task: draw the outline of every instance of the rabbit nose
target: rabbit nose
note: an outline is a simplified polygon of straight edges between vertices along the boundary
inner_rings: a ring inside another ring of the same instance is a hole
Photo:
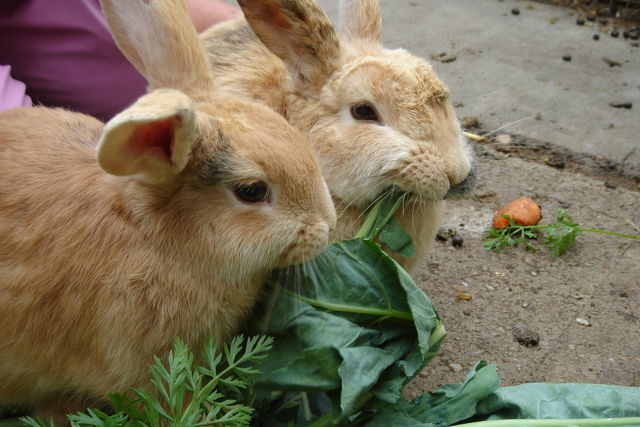
[[[476,168],[475,163],[470,164],[470,169],[466,177],[461,181],[457,183],[451,185],[445,197],[447,199],[460,197],[470,192],[470,191],[474,186],[477,179]]]

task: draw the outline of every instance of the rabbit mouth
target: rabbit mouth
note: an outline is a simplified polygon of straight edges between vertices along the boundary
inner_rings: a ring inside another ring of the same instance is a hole
[[[459,199],[469,194],[475,186],[477,179],[476,168],[473,163],[469,173],[465,179],[459,183],[451,186],[449,190],[445,196],[445,199]]]
[[[306,224],[298,230],[298,234],[293,242],[284,250],[279,259],[278,267],[285,267],[303,263],[312,259],[319,255],[326,247],[329,243],[329,226],[324,223],[317,223],[313,224]]]

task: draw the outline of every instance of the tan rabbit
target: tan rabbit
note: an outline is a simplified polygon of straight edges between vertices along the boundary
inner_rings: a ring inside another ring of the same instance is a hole
[[[317,154],[338,214],[337,228],[331,237],[334,241],[353,236],[361,224],[364,210],[386,190],[394,185],[412,193],[413,197],[395,217],[412,235],[417,248],[417,256],[411,259],[397,258],[409,271],[414,268],[431,245],[441,219],[444,199],[464,193],[472,186],[475,174],[473,155],[462,133],[450,101],[448,90],[425,61],[401,49],[389,50],[381,46],[381,18],[377,0],[346,0],[341,3],[340,32],[336,29],[314,0],[238,0],[246,18],[214,26],[201,36],[219,82],[229,92],[262,102],[281,114],[294,126],[307,134]]]
[[[335,224],[335,212],[313,152],[303,136],[267,107],[218,93],[210,68],[182,2],[173,0],[103,0],[103,7],[119,47],[148,80],[151,91],[105,125],[95,119],[60,109],[37,108],[9,110],[0,115],[0,405],[14,403],[59,420],[64,413],[100,403],[107,392],[145,386],[152,355],[165,355],[177,335],[194,348],[210,333],[220,340],[228,339],[250,310],[269,271],[314,257],[327,245],[330,230]]]

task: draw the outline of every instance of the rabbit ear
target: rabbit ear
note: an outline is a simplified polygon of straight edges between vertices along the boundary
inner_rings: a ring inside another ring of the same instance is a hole
[[[146,182],[157,183],[165,182],[182,171],[188,162],[192,147],[196,138],[195,115],[191,99],[181,92],[169,89],[159,89],[141,98],[130,107],[110,120],[105,126],[97,147],[97,159],[101,168],[109,174],[121,176],[141,175]]]
[[[314,0],[237,0],[250,26],[264,45],[285,62],[290,73],[300,88],[313,87],[321,87],[337,67],[340,56],[340,43],[331,21]]]
[[[170,87],[182,90],[193,95],[203,92],[203,86],[212,85],[212,80],[209,64],[183,0],[100,0],[102,8],[115,41],[128,60],[144,75],[152,88]]]
[[[339,25],[340,35],[343,39],[348,40],[362,39],[381,43],[382,28],[381,15],[378,0],[341,0],[340,4]]]

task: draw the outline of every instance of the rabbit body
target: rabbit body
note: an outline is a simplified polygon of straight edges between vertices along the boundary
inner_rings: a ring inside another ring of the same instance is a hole
[[[366,209],[390,187],[394,186],[413,194],[395,218],[412,236],[417,249],[417,255],[411,259],[395,256],[406,269],[413,270],[431,245],[442,217],[445,199],[464,193],[472,186],[475,174],[473,154],[462,133],[449,98],[448,90],[427,62],[401,49],[385,49],[381,43],[381,19],[377,0],[343,0],[339,31],[335,28],[314,0],[240,0],[246,18],[216,25],[200,36],[208,54],[216,77],[225,91],[261,102],[283,115],[287,121],[307,135],[318,157],[338,214],[337,226],[331,237],[333,241],[353,237],[360,226]]]
[[[232,336],[251,309],[269,272],[275,267],[292,265],[314,257],[327,246],[330,228],[335,224],[335,211],[315,158],[304,137],[269,108],[217,92],[185,10],[174,11],[176,1],[133,1],[113,3],[106,0],[102,3],[112,28],[119,28],[119,44],[150,82],[153,90],[106,124],[82,114],[39,107],[11,110],[0,113],[0,308],[0,404],[21,404],[43,416],[64,420],[65,413],[103,402],[108,392],[147,386],[152,355],[165,356],[176,336],[195,348],[210,334],[220,343]],[[177,44],[157,46],[130,34],[119,16],[131,17],[139,26],[169,36]],[[192,55],[187,66],[166,70],[167,50],[174,60]],[[167,71],[187,73],[183,81]],[[164,27],[168,16],[177,21]],[[192,46],[190,53],[179,49]]]

